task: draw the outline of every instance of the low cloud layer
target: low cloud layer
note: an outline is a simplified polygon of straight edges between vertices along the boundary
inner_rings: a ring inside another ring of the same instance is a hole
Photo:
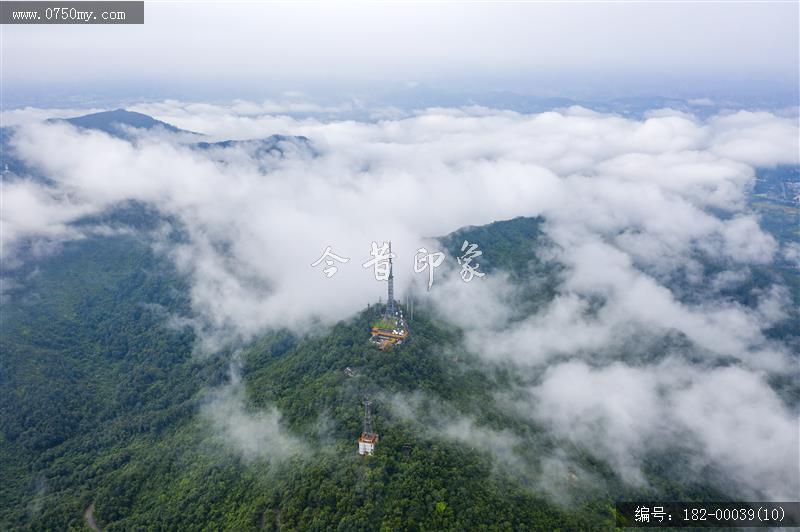
[[[240,363],[235,358],[230,367],[229,382],[211,391],[207,396],[201,410],[201,414],[208,422],[213,436],[229,446],[233,451],[247,460],[262,460],[274,463],[302,454],[307,451],[307,444],[301,439],[295,436],[282,425],[280,412],[275,408],[265,411],[255,411],[246,407],[245,388],[240,376]]]
[[[154,234],[155,244],[190,278],[194,322],[206,349],[250,338],[272,327],[297,328],[315,318],[326,324],[346,317],[382,295],[386,286],[360,265],[369,259],[370,242],[392,240],[399,294],[411,286],[413,257],[418,248],[460,227],[523,216],[543,216],[552,259],[564,264],[555,299],[508,330],[509,294],[516,290],[501,273],[467,284],[441,276],[426,298],[466,330],[466,346],[490,363],[509,363],[540,376],[517,390],[516,401],[530,400],[529,413],[557,436],[592,448],[632,483],[640,480],[640,450],[678,430],[690,433],[700,457],[724,468],[744,493],[797,498],[797,417],[765,382],[768,375],[797,375],[797,354],[764,334],[766,328],[785,319],[792,298],[779,285],[756,295],[759,304],[747,307],[717,295],[720,287],[747,282],[750,268],[798,255],[796,244],[783,247],[762,229],[745,202],[757,166],[798,163],[798,128],[795,120],[764,112],[730,112],[705,120],[664,108],[638,120],[576,108],[531,115],[476,107],[427,109],[402,118],[365,122],[289,117],[266,105],[240,103],[230,106],[165,102],[136,108],[184,129],[207,134],[207,140],[263,138],[275,134],[306,136],[310,144],[287,139],[265,152],[237,145],[205,151],[192,148],[184,135],[139,135],[131,142],[61,124],[32,122],[17,114],[20,127],[12,143],[14,154],[52,181],[48,183],[14,175],[4,183],[3,244],[9,265],[22,259],[30,245],[85,237],[87,229],[73,223],[133,200],[147,204],[172,221]],[[677,333],[689,342],[692,353],[678,352],[636,365],[617,356],[641,335],[656,337]],[[222,416],[213,416],[249,454],[248,440],[237,437],[238,428],[252,426],[247,416],[232,428],[227,421],[241,416],[233,396],[220,398]],[[311,266],[329,244],[337,254],[351,259],[331,278]],[[690,302],[672,290],[675,277],[708,297]],[[709,279],[700,258],[725,266]],[[257,427],[276,425],[278,413],[259,420]],[[168,239],[177,232],[184,235],[177,246]]]
[[[800,490],[797,467],[800,444],[797,415],[784,405],[759,375],[739,367],[705,368],[671,360],[654,366],[632,367],[617,363],[594,369],[582,361],[558,364],[548,369],[541,384],[530,389],[529,400],[518,403],[520,407],[559,436],[580,445],[599,458],[607,459],[624,480],[634,483],[643,483],[641,470],[648,451],[675,448],[692,448],[694,481],[716,482],[718,488],[749,497],[765,496],[772,500],[794,500]],[[699,473],[707,471],[707,466],[724,471],[724,478],[702,478]]]

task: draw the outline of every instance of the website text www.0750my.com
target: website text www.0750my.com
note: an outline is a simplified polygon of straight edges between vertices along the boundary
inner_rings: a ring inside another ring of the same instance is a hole
[[[70,21],[83,21],[87,22],[99,20],[113,20],[124,21],[126,16],[126,11],[102,11],[100,12],[79,10],[73,7],[70,8],[66,7],[57,8],[50,7],[40,10],[36,10],[14,11],[11,13],[12,19],[21,21],[25,20]]]

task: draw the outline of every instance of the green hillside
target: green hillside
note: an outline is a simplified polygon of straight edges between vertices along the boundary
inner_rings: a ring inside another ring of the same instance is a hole
[[[652,488],[637,491],[624,485],[607,466],[567,442],[555,441],[533,423],[499,408],[493,397],[519,376],[503,366],[489,368],[461,346],[462,331],[439,321],[423,304],[414,310],[411,341],[383,353],[369,343],[369,327],[380,317],[381,307],[373,306],[315,336],[299,337],[283,330],[271,332],[239,351],[245,411],[253,415],[279,409],[281,430],[299,445],[280,459],[270,459],[269,449],[253,457],[242,456],[212,428],[203,413],[218,392],[229,388],[230,352],[204,357],[193,355],[194,338],[189,329],[169,327],[169,314],[189,314],[185,282],[143,242],[128,236],[74,242],[25,273],[24,287],[11,291],[2,315],[0,396],[0,529],[85,530],[84,511],[93,503],[93,516],[103,530],[159,529],[198,530],[431,530],[586,530],[611,527],[613,500],[657,495],[676,499],[725,499],[725,494],[679,481],[671,467],[687,466],[689,459],[675,451],[648,460],[645,473]],[[464,238],[484,244],[488,267],[555,275],[557,266],[537,258],[536,249],[546,244],[540,232],[541,219],[518,219],[462,231],[444,240],[455,246]],[[540,456],[559,451],[600,482],[588,487],[568,471],[561,480],[569,503],[555,501],[542,487]],[[509,464],[467,440],[445,436],[456,422],[469,419],[473,431],[512,436],[523,443],[513,449],[521,463]],[[374,427],[381,437],[375,455],[365,458],[355,454],[365,395],[374,401]],[[533,309],[551,297],[553,287],[520,288]],[[402,415],[402,401],[419,404],[412,416]],[[355,367],[353,378],[343,371]]]

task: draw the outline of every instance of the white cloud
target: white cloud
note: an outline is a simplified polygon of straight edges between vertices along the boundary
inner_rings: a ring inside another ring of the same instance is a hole
[[[201,409],[201,414],[209,421],[212,434],[223,442],[232,450],[248,460],[259,459],[271,462],[278,462],[307,452],[307,445],[300,439],[294,436],[282,425],[280,412],[274,407],[268,410],[250,410],[246,407],[244,387],[240,380],[239,369],[235,360],[231,366],[229,383],[210,392]]]
[[[172,251],[178,266],[194,278],[192,299],[213,326],[233,327],[246,337],[268,326],[297,326],[314,313],[328,320],[341,318],[375,298],[382,286],[368,282],[368,272],[359,268],[372,240],[392,240],[399,255],[400,289],[407,281],[411,258],[424,237],[444,234],[458,227],[522,215],[545,215],[551,237],[570,254],[615,237],[620,261],[630,254],[639,264],[678,268],[694,248],[739,262],[769,262],[776,246],[749,215],[722,220],[704,210],[709,207],[736,212],[742,208],[744,190],[753,177],[752,169],[733,152],[724,158],[714,154],[734,142],[766,142],[782,145],[797,139],[797,128],[785,119],[764,113],[738,113],[701,122],[692,117],[665,113],[638,121],[576,108],[533,115],[479,108],[430,109],[404,119],[368,123],[263,115],[261,106],[238,102],[229,107],[168,102],[151,106],[158,118],[219,138],[263,137],[275,133],[308,136],[315,153],[285,142],[286,156],[261,155],[240,147],[213,150],[213,158],[183,145],[140,137],[134,144],[96,132],[77,131],[65,124],[27,125],[13,143],[20,155],[55,181],[53,189],[22,181],[6,184],[5,245],[31,236],[70,237],[70,221],[128,200],[140,200],[175,218],[190,235],[189,245]],[[329,245],[354,260],[331,280],[307,266]],[[792,153],[772,152],[771,163],[792,162]],[[722,137],[722,148],[712,143]]]
[[[560,435],[588,445],[588,435],[600,435],[596,447],[630,481],[640,481],[638,452],[659,436],[637,424],[654,415],[675,422],[696,436],[702,459],[739,468],[729,474],[746,489],[784,494],[768,476],[792,485],[790,457],[785,451],[798,427],[777,396],[763,381],[761,372],[784,373],[793,370],[789,348],[765,337],[763,330],[786,315],[788,300],[778,287],[759,294],[759,305],[748,307],[709,295],[700,301],[686,302],[663,280],[685,271],[689,289],[739,282],[752,265],[768,264],[779,251],[775,240],[762,230],[744,202],[757,165],[797,164],[798,126],[790,119],[767,113],[739,112],[703,119],[665,109],[638,120],[576,108],[531,115],[478,107],[425,109],[406,117],[367,122],[272,115],[283,108],[237,101],[231,106],[167,102],[138,107],[180,127],[208,134],[211,140],[257,138],[275,134],[307,136],[312,149],[286,141],[283,157],[239,147],[202,152],[160,133],[156,142],[140,135],[132,143],[60,124],[24,124],[13,144],[19,155],[51,178],[53,186],[17,179],[4,184],[3,245],[6,251],[32,239],[53,243],[85,235],[70,222],[130,200],[140,201],[171,217],[186,237],[179,245],[169,245],[163,232],[154,233],[156,244],[190,280],[195,323],[208,348],[251,337],[273,326],[304,330],[315,317],[325,324],[346,317],[386,292],[360,264],[369,258],[369,242],[392,239],[399,295],[413,282],[412,261],[417,248],[459,227],[515,217],[541,215],[554,248],[546,251],[565,265],[554,301],[542,302],[542,310],[507,329],[515,289],[500,272],[467,285],[441,274],[428,297],[450,318],[466,328],[467,345],[489,360],[542,369],[567,356],[575,360],[554,366],[534,394],[572,423],[567,426],[538,413]],[[280,435],[278,413],[244,413],[235,394],[221,397],[210,419],[249,455],[265,445],[291,448],[291,442]],[[656,373],[667,366],[628,367],[616,356],[642,336],[657,337],[676,332],[689,341],[701,365],[667,367],[683,387],[677,390]],[[309,265],[329,246],[350,260],[331,280]],[[680,408],[709,409],[714,422],[707,428]],[[729,267],[707,280],[698,256]],[[721,437],[732,426],[738,427],[739,444]],[[736,368],[710,369],[722,359],[737,361]],[[747,465],[743,457],[749,449],[758,459]],[[303,108],[311,112],[335,113],[336,109]],[[793,258],[795,248],[787,246],[782,253]],[[605,368],[588,369],[587,359]],[[453,427],[454,435],[474,429]]]
[[[530,389],[530,400],[520,404],[520,409],[547,425],[558,435],[579,444],[595,455],[609,460],[622,477],[637,484],[644,481],[641,469],[648,452],[676,447],[693,449],[693,471],[700,471],[709,464],[725,471],[725,482],[733,481],[736,486],[722,485],[721,489],[751,497],[766,497],[770,500],[795,500],[800,493],[798,416],[782,403],[761,376],[739,367],[705,368],[670,360],[653,367],[632,367],[618,363],[595,369],[582,362],[560,363],[548,369],[541,384]]]
[[[711,118],[710,124],[714,131],[711,151],[718,155],[754,165],[770,166],[780,162],[788,164],[798,164],[800,157],[800,150],[798,150],[796,119],[789,118],[769,119],[773,114],[762,112],[739,111],[734,113]]]

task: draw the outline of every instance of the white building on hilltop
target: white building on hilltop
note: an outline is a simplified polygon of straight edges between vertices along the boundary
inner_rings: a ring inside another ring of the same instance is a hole
[[[364,403],[365,407],[364,429],[358,440],[358,453],[361,455],[372,455],[378,440],[378,434],[372,431],[371,408],[371,401],[365,399]]]

